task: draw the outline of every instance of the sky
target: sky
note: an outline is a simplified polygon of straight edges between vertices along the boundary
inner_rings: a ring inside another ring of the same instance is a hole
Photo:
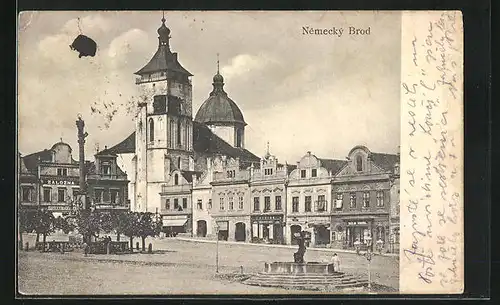
[[[171,30],[170,50],[178,53],[179,62],[193,74],[193,115],[208,97],[212,87],[212,78],[216,71],[217,53],[220,53],[220,68],[225,80],[225,90],[240,108],[248,125],[245,131],[245,147],[257,155],[264,156],[268,141],[270,152],[281,161],[294,164],[309,151],[321,158],[345,159],[350,149],[357,145],[364,145],[374,152],[397,153],[400,140],[400,63],[401,15],[397,12],[238,12],[165,11],[166,24]],[[18,34],[18,149],[24,155],[48,148],[62,139],[74,148],[73,158],[77,159],[77,132],[75,124],[78,114],[84,118],[88,135],[86,142],[86,159],[91,160],[97,149],[114,146],[134,131],[134,106],[140,94],[133,74],[148,62],[158,47],[157,29],[161,25],[162,11],[121,12],[47,11],[43,12],[24,12],[19,15]],[[69,46],[80,33],[96,40],[98,47],[95,57],[80,57]],[[343,36],[323,35],[303,35],[305,26],[316,28],[344,28]],[[362,29],[370,28],[370,35],[347,35],[350,26]]]

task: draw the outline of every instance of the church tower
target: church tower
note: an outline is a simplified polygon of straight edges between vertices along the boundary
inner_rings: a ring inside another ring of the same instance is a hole
[[[170,172],[176,168],[183,170],[194,170],[193,152],[192,93],[191,74],[178,62],[178,54],[171,51],[170,46],[170,30],[165,24],[165,17],[163,16],[161,25],[158,30],[158,49],[149,62],[141,69],[134,74],[138,75],[136,82],[140,90],[140,100],[137,105],[136,128],[136,171],[135,210],[155,212],[160,210],[160,199],[161,185],[170,180]]]

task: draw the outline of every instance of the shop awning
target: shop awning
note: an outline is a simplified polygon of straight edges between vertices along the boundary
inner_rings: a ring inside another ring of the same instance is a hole
[[[187,217],[185,218],[174,218],[170,219],[168,218],[164,218],[162,222],[163,222],[163,226],[169,227],[176,227],[183,226],[185,225],[187,221]]]

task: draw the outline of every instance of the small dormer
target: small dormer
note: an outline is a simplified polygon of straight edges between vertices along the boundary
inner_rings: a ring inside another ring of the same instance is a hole
[[[105,149],[95,154],[95,160],[97,173],[100,175],[108,176],[117,174],[117,165],[116,163],[117,155],[108,150],[106,146]]]
[[[352,172],[356,174],[359,173],[359,174],[363,173],[370,172],[371,169],[370,164],[370,157],[371,153],[369,149],[364,146],[359,145],[350,150],[348,157],[349,163]]]

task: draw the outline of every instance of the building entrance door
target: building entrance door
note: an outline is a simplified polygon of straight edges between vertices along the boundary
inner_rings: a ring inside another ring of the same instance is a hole
[[[235,224],[235,240],[238,241],[245,241],[246,239],[246,228],[245,223],[240,222]]]
[[[197,223],[197,236],[200,237],[206,237],[207,231],[207,224],[205,220],[198,220]]]

